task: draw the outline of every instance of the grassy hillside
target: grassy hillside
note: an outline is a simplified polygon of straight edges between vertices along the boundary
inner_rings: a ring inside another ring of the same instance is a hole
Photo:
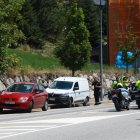
[[[59,60],[57,58],[53,57],[46,57],[38,54],[32,53],[34,52],[29,52],[16,49],[8,49],[8,53],[11,54],[15,54],[19,57],[21,58],[21,66],[30,66],[34,69],[40,70],[44,69],[48,69],[50,70],[58,68],[62,68],[60,64],[59,65]]]
[[[21,62],[20,66],[23,67],[29,67],[35,70],[48,70],[52,72],[62,70],[67,70],[62,66],[60,65],[59,61],[60,60],[52,56],[46,57],[48,56],[42,56],[41,54],[37,54],[31,51],[26,51],[15,49],[8,49],[8,53],[11,54],[15,54],[21,58]],[[83,68],[84,73],[85,72],[89,72],[98,71],[100,70],[100,65],[98,64],[87,64],[87,66]],[[106,71],[118,71],[118,69],[116,69],[112,66],[103,65],[103,70]]]

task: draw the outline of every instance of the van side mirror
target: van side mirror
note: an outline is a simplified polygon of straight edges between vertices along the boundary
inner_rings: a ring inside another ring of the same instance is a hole
[[[75,88],[72,90],[76,91],[74,90],[79,90],[79,87],[73,87]]]

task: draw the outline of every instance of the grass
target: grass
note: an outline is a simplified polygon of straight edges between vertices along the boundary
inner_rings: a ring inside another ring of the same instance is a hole
[[[11,54],[15,54],[19,57],[21,58],[21,62],[20,67],[24,67],[26,69],[30,68],[35,70],[36,71],[47,70],[51,72],[65,71],[63,73],[65,72],[66,74],[68,71],[68,70],[62,66],[57,58],[53,56],[46,56],[36,53],[30,51],[26,51],[15,49],[8,49],[8,53]],[[87,73],[91,72],[95,72],[100,70],[100,65],[98,64],[92,64],[90,63],[86,65],[82,70],[83,72],[87,72]],[[103,72],[105,71],[116,72],[121,71],[125,72],[125,70],[123,69],[118,69],[114,68],[114,66],[103,65]]]
[[[21,58],[21,66],[25,67],[26,66],[31,66],[33,69],[40,70],[46,69],[53,70],[57,68],[62,68],[62,66],[60,64],[58,59],[54,57],[48,57],[37,54],[30,52],[28,52],[16,49],[8,49],[8,53],[11,54],[15,54],[19,57]]]

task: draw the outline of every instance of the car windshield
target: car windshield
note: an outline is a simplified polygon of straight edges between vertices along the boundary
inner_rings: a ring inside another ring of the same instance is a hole
[[[33,88],[33,85],[31,84],[14,84],[10,86],[7,88],[8,93],[9,92],[31,92]]]
[[[61,89],[68,90],[72,88],[73,82],[65,81],[55,81],[48,87],[51,89]]]

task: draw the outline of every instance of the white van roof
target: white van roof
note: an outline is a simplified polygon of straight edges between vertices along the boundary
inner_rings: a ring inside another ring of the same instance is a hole
[[[88,80],[86,78],[80,77],[60,77],[54,80],[61,81],[70,81],[74,82],[84,80]]]

